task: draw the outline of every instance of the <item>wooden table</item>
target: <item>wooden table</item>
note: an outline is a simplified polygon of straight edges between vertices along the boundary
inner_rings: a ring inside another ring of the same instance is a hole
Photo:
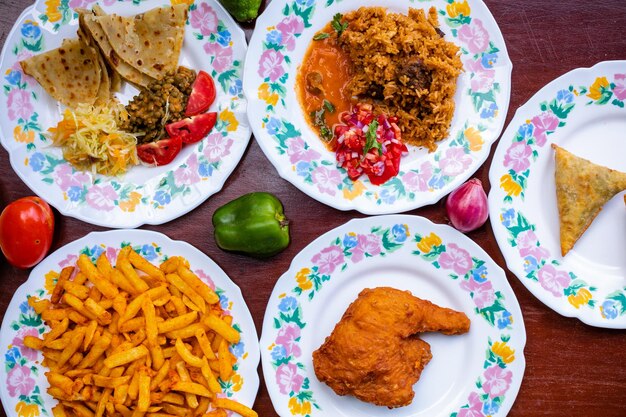
[[[163,225],[143,228],[161,232],[173,239],[188,241],[215,260],[240,287],[251,311],[259,334],[266,304],[277,278],[287,270],[293,257],[315,238],[353,218],[364,216],[356,212],[340,212],[311,199],[279,176],[253,139],[242,160],[221,191],[187,215]],[[626,416],[626,331],[600,329],[588,326],[575,319],[562,317],[537,300],[512,273],[506,274],[522,308],[528,340],[525,350],[527,365],[520,392],[511,411],[510,416]],[[626,3],[622,0],[605,0],[601,2],[578,0],[548,2],[537,0],[516,1],[488,0],[487,4],[503,32],[509,54],[513,64],[511,103],[507,116],[507,124],[516,110],[547,82],[577,67],[589,67],[602,60],[626,59]],[[223,252],[216,247],[212,235],[211,217],[215,209],[234,198],[251,191],[271,191],[281,199],[292,222],[292,243],[286,251],[268,261],[261,261]],[[33,194],[11,169],[6,150],[0,148],[0,209],[17,198]],[[0,311],[3,316],[14,291],[27,279],[29,271],[12,268],[0,254]],[[105,229],[57,214],[53,251],[91,231]],[[21,12],[32,0],[1,0],[0,5],[0,45],[4,42],[13,24]],[[496,262],[506,270],[504,260],[494,238],[492,227],[488,224],[468,235],[491,255]],[[262,379],[254,409],[263,417],[277,417]],[[442,202],[409,212],[439,223],[447,223],[444,207]],[[489,188],[488,174],[491,158],[477,171],[476,175]],[[249,39],[253,25],[245,27]]]

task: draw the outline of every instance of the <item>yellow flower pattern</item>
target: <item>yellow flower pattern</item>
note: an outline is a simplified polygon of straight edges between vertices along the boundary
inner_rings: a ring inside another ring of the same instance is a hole
[[[365,187],[363,183],[361,181],[357,180],[353,182],[351,190],[347,187],[343,188],[343,197],[349,200],[353,200],[359,196],[365,191]]]
[[[59,273],[53,270],[50,270],[45,276],[45,288],[48,294],[52,294],[53,291],[57,281],[59,277]]]
[[[21,143],[31,143],[34,141],[34,137],[35,137],[34,131],[30,130],[26,131],[22,130],[21,126],[17,125],[14,129],[13,132],[13,136],[15,141]]]
[[[466,16],[470,16],[471,10],[469,5],[466,0],[462,2],[455,1],[451,3],[446,6],[446,10],[450,18],[455,18],[461,15]]]
[[[40,415],[40,411],[37,404],[27,404],[23,401],[21,401],[16,404],[15,410],[18,414],[19,417],[36,417]]]
[[[514,350],[504,342],[496,341],[492,346],[492,352],[496,355],[500,357],[504,363],[509,364],[515,360]]]
[[[518,183],[514,181],[510,174],[506,174],[501,177],[500,182],[500,187],[506,192],[508,196],[519,196],[522,191],[522,187]]]
[[[432,232],[427,236],[423,237],[417,245],[418,248],[422,253],[426,254],[430,252],[434,246],[438,246],[442,244],[442,240],[439,236]]]
[[[465,130],[464,134],[469,143],[469,149],[472,151],[477,151],[481,150],[484,143],[484,141],[479,130],[473,127],[470,127]]]
[[[45,14],[47,15],[49,21],[53,23],[61,20],[62,16],[59,10],[60,0],[46,0],[45,2],[46,10]]]
[[[606,77],[598,77],[594,82],[589,88],[589,93],[588,91],[587,96],[593,100],[599,100],[602,96],[602,90],[608,88],[610,84]]]
[[[303,401],[301,404],[296,396],[289,399],[288,405],[292,415],[307,415],[311,413],[311,404],[307,401]]]
[[[298,282],[298,286],[303,290],[308,290],[312,288],[312,283],[309,279],[308,275],[312,272],[309,268],[302,268],[296,275],[296,281]]]
[[[120,201],[119,206],[122,211],[129,212],[134,212],[137,205],[141,202],[141,197],[143,196],[139,193],[134,191],[130,193],[130,197],[129,199],[125,201]]]
[[[279,97],[278,94],[274,93],[270,93],[270,89],[269,84],[265,83],[263,83],[259,88],[258,98],[262,99],[263,100],[269,105],[275,106],[278,102]]]
[[[234,114],[231,110],[227,109],[225,109],[219,114],[220,119],[227,123],[226,130],[226,131],[231,132],[236,131],[238,127],[238,122]]]
[[[592,295],[590,291],[585,288],[580,288],[576,294],[572,294],[568,296],[568,302],[577,309],[584,305],[588,304],[588,302],[592,299]]]

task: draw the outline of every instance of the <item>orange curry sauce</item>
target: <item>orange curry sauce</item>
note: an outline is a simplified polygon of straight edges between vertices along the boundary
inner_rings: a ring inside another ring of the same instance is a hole
[[[315,125],[311,112],[316,112],[323,108],[325,100],[329,101],[335,108],[334,112],[325,111],[324,116],[327,127],[333,132],[333,126],[340,122],[339,117],[341,113],[351,110],[351,97],[346,85],[351,80],[352,66],[348,53],[344,52],[337,42],[337,36],[329,22],[318,34],[324,32],[330,35],[328,38],[320,40],[312,40],[305,55],[296,77],[296,89],[299,101],[305,113],[305,117],[314,131],[318,133],[324,144],[330,151],[334,151],[336,147],[336,141],[334,137],[329,143],[321,138],[321,128]]]

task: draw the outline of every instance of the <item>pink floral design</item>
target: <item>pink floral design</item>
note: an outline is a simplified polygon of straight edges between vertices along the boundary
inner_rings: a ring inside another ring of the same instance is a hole
[[[295,357],[299,357],[301,354],[301,350],[296,339],[300,338],[300,329],[297,325],[293,324],[287,324],[281,328],[278,332],[275,343],[284,347],[287,355],[292,355]]]
[[[86,8],[90,6],[91,6],[91,4],[95,3],[96,0],[70,0],[69,4],[70,8],[74,9],[79,8]]]
[[[423,162],[419,169],[418,173],[413,172],[415,171],[410,171],[405,174],[403,178],[403,182],[408,191],[429,191],[428,182],[432,176],[433,169],[432,164],[428,161]]]
[[[33,113],[34,109],[30,101],[30,96],[28,92],[24,90],[18,89],[14,89],[9,92],[7,101],[8,115],[10,120],[15,120],[19,118],[26,120],[30,119],[30,118]]]
[[[20,351],[21,355],[30,361],[35,361],[38,354],[36,350],[24,346],[24,338],[27,336],[39,337],[39,333],[37,329],[31,327],[29,328],[21,328],[13,339],[12,344],[18,347]]]
[[[453,269],[458,275],[464,275],[471,270],[473,264],[472,259],[468,252],[464,249],[461,248],[454,243],[450,243],[447,247],[446,252],[442,253],[439,258],[439,264],[446,269]]]
[[[613,92],[615,96],[618,100],[626,100],[626,74],[615,74],[614,79],[615,86],[613,90]]]
[[[196,153],[192,153],[185,163],[186,166],[182,166],[178,168],[174,171],[174,181],[177,187],[194,184],[200,181],[200,177],[198,173],[198,161]]]
[[[331,195],[335,195],[337,187],[342,181],[341,175],[340,175],[338,170],[334,168],[330,169],[325,166],[319,166],[312,172],[312,177],[313,183],[317,185],[319,191]]]
[[[489,34],[479,19],[472,19],[471,24],[463,25],[458,31],[458,39],[467,45],[469,51],[473,54],[477,54],[485,51],[489,44]]]
[[[317,266],[320,274],[331,274],[335,270],[337,266],[343,264],[344,260],[344,255],[342,249],[338,246],[334,245],[324,249],[312,257],[311,262]]]
[[[202,47],[208,55],[214,57],[211,64],[218,73],[222,73],[231,67],[233,60],[233,49],[229,47],[225,48],[216,43],[207,43]]]
[[[352,252],[351,260],[355,263],[359,262],[364,258],[366,253],[373,256],[380,254],[381,250],[381,241],[380,237],[374,234],[366,234],[368,235],[359,234],[357,240],[357,245],[352,249],[351,254]]]
[[[471,157],[465,153],[464,149],[460,147],[454,147],[447,150],[444,158],[439,161],[439,165],[442,170],[442,173],[447,176],[455,176],[460,174],[466,170],[470,165],[472,161]]]
[[[203,153],[209,162],[215,162],[220,161],[224,157],[230,154],[230,149],[233,143],[233,139],[225,139],[222,133],[219,132],[208,135],[204,142],[204,148]]]
[[[460,285],[463,289],[472,293],[472,298],[474,302],[478,309],[482,309],[489,306],[493,305],[496,299],[495,292],[493,288],[492,283],[488,281],[481,283],[477,282],[473,277],[466,281],[461,281]]]
[[[490,90],[494,82],[495,74],[495,70],[484,68],[480,60],[467,59],[464,63],[465,67],[471,74],[470,87],[473,92],[486,92]]]
[[[543,146],[546,142],[547,137],[546,132],[554,131],[558,127],[559,121],[558,117],[551,112],[544,112],[537,116],[534,116],[531,120],[531,122],[534,126],[534,130],[533,135],[538,146]]]
[[[210,276],[206,274],[203,270],[198,269],[194,271],[197,276],[204,282],[214,291],[216,287],[214,282]]]
[[[551,264],[546,264],[538,271],[538,279],[541,286],[556,297],[562,297],[564,288],[568,286],[571,280],[570,276],[564,271],[557,271],[555,267]]]
[[[112,247],[107,247],[105,251],[105,254],[108,260],[114,265],[119,251],[120,250]]]
[[[217,31],[218,23],[218,19],[217,14],[207,3],[203,2],[198,5],[196,9],[191,11],[189,20],[192,27],[200,30],[200,33],[205,36],[207,36]]]
[[[530,166],[530,162],[529,158],[532,154],[532,149],[524,142],[514,142],[507,150],[504,160],[504,164],[506,168],[512,169],[516,172],[521,172],[526,170]]]
[[[301,137],[291,138],[288,143],[287,154],[289,155],[291,164],[294,164],[300,161],[310,162],[311,161],[319,158],[322,156],[318,152],[311,148],[305,149],[305,141]]]
[[[10,397],[15,397],[19,395],[30,395],[35,385],[35,380],[30,377],[31,371],[29,367],[16,364],[8,373],[6,382]]]
[[[302,386],[304,380],[303,376],[297,373],[297,366],[293,363],[289,363],[287,364],[283,364],[278,367],[276,371],[276,381],[280,391],[283,394],[287,394],[292,391],[295,393],[299,392]]]
[[[115,206],[114,203],[118,196],[114,188],[110,184],[106,184],[102,186],[98,185],[94,185],[90,187],[87,193],[86,198],[88,205],[96,209],[96,210],[109,211],[113,210]]]
[[[258,74],[264,79],[269,77],[270,81],[274,82],[280,78],[285,72],[284,68],[282,66],[284,59],[283,55],[280,52],[273,49],[268,49],[262,53],[259,65]]]
[[[548,250],[540,246],[539,245],[538,240],[536,236],[532,230],[527,230],[518,234],[516,242],[517,242],[518,248],[520,255],[524,258],[529,255],[534,257],[538,261],[548,258],[550,254]]]
[[[293,15],[291,15],[284,18],[281,22],[276,25],[276,29],[280,31],[282,35],[282,39],[281,43],[285,46],[288,51],[292,51],[295,47],[295,35],[299,34],[303,31],[304,27],[304,23],[300,17]]]
[[[500,396],[506,393],[512,381],[512,373],[510,370],[504,369],[497,365],[493,365],[484,372],[485,381],[483,384],[484,391],[489,394],[492,398]]]
[[[92,184],[91,176],[84,172],[80,171],[74,172],[69,164],[59,164],[55,169],[54,174],[55,182],[59,187],[63,191],[67,191],[70,187],[75,186],[81,187],[86,184]]]
[[[66,258],[59,262],[59,267],[63,268],[67,266],[75,266],[78,258],[78,256],[74,254],[69,254]]]
[[[461,417],[484,417],[484,414],[482,412],[483,403],[481,401],[479,395],[475,392],[471,392],[468,398],[469,408],[461,408],[456,416]]]

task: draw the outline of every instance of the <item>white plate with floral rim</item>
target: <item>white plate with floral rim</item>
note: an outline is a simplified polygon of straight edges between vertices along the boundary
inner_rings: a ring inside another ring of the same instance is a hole
[[[311,197],[340,210],[354,209],[366,214],[384,214],[402,212],[436,202],[463,182],[481,166],[488,156],[491,144],[499,137],[508,110],[512,66],[500,31],[492,15],[482,1],[450,2],[445,0],[427,1],[398,0],[385,2],[377,1],[330,0],[322,2],[310,0],[273,0],[257,21],[246,59],[244,74],[244,91],[248,100],[248,115],[255,138],[280,175]],[[464,72],[459,76],[455,98],[456,108],[448,138],[440,142],[436,153],[411,147],[408,155],[402,158],[400,175],[381,186],[372,185],[367,178],[354,182],[348,178],[344,169],[337,167],[334,153],[327,150],[306,121],[295,91],[295,75],[313,35],[331,20],[334,14],[347,12],[362,6],[382,6],[393,12],[407,13],[409,7],[427,9],[432,6],[438,8],[440,25],[447,39],[461,46]]]
[[[557,312],[565,316],[578,318],[589,325],[616,328],[626,328],[626,217],[622,192],[608,203],[569,253],[563,258],[560,251],[559,225],[554,178],[554,152],[549,144],[556,143],[574,154],[604,166],[626,172],[626,108],[626,61],[609,61],[600,63],[592,67],[573,70],[546,85],[518,110],[499,142],[490,170],[491,191],[488,197],[493,230],[508,267],[537,298]]]
[[[278,281],[270,297],[264,320],[260,345],[265,382],[277,413],[282,417],[296,415],[345,417],[384,416],[453,416],[458,417],[480,415],[506,416],[518,393],[525,367],[524,350],[526,335],[520,307],[502,269],[479,247],[463,234],[446,225],[437,225],[422,217],[403,215],[389,215],[353,220],[328,232],[311,243],[295,257],[289,269]],[[468,314],[471,321],[470,333],[458,336],[447,336],[435,333],[421,335],[431,346],[433,358],[414,387],[415,397],[411,405],[391,410],[362,402],[350,396],[338,396],[326,385],[318,381],[313,371],[312,354],[325,340],[350,304],[362,289],[386,286],[411,291],[413,295]]]
[[[109,177],[75,170],[64,160],[60,149],[52,146],[42,134],[61,119],[61,106],[31,77],[22,72],[18,61],[59,46],[64,38],[76,37],[77,21],[73,7],[91,7],[97,1],[87,0],[75,1],[40,0],[24,11],[8,36],[3,49],[0,65],[6,112],[0,112],[0,140],[9,153],[12,168],[30,188],[64,214],[97,225],[116,228],[135,227],[145,224],[161,224],[185,214],[219,191],[242,157],[250,138],[250,131],[246,114],[246,102],[242,90],[243,62],[247,48],[244,33],[216,0],[197,1],[191,5],[179,64],[210,73],[216,82],[217,98],[210,110],[218,112],[218,122],[207,138],[197,144],[185,146],[173,162],[162,167],[134,166],[122,177]],[[105,11],[125,15],[133,15],[171,2],[161,0],[148,2],[103,0],[99,2]],[[117,95],[123,103],[131,99],[137,90],[128,85]]]
[[[259,361],[259,349],[257,333],[250,313],[239,289],[218,265],[196,248],[185,242],[172,240],[160,233],[142,230],[117,230],[104,232],[93,232],[55,251],[33,269],[28,279],[15,293],[5,313],[0,332],[0,348],[3,365],[0,369],[0,397],[7,416],[52,417],[51,409],[57,402],[45,392],[49,384],[44,374],[47,369],[41,366],[42,354],[24,346],[24,336],[39,336],[48,330],[41,319],[27,303],[29,296],[49,297],[61,268],[70,265],[74,265],[80,253],[85,253],[94,261],[103,251],[113,263],[121,247],[130,245],[152,263],[157,264],[170,256],[179,255],[188,259],[191,269],[220,296],[220,304],[227,313],[233,316],[233,324],[241,333],[241,342],[231,347],[231,351],[237,358],[235,374],[229,381],[220,381],[225,395],[251,407],[256,397],[259,385],[257,369]]]

